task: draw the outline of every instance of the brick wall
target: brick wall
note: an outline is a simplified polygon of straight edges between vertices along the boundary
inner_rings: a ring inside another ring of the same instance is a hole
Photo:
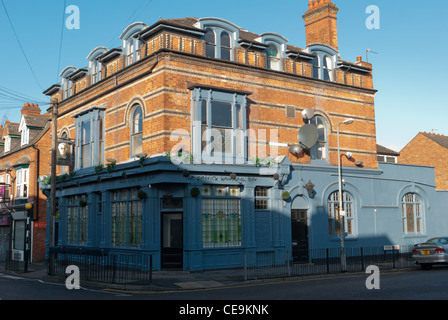
[[[400,155],[398,158],[398,163],[431,166],[435,166],[435,174],[436,190],[448,190],[448,149],[444,147],[424,135],[425,134],[420,133],[412,140],[400,151]]]
[[[164,50],[135,64],[89,88],[81,93],[64,101],[59,108],[58,130],[67,129],[71,138],[75,138],[74,114],[93,105],[107,105],[105,116],[105,158],[115,158],[119,162],[128,160],[130,156],[130,125],[129,118],[132,101],[139,101],[144,106],[143,149],[148,155],[169,151],[178,141],[170,141],[170,133],[176,129],[190,130],[191,91],[187,88],[189,83],[193,83],[226,89],[247,91],[253,93],[249,96],[248,115],[248,128],[257,131],[261,129],[278,129],[280,143],[297,143],[298,128],[304,124],[301,111],[306,108],[313,108],[327,120],[330,158],[330,164],[337,165],[337,141],[336,132],[338,123],[349,117],[353,117],[356,122],[349,126],[341,126],[340,144],[342,152],[351,151],[356,161],[363,161],[365,167],[377,167],[376,150],[374,100],[374,91],[290,74],[276,72],[261,68],[249,68],[244,65],[218,60],[204,59],[196,55],[178,53],[170,50]],[[278,148],[279,155],[287,155],[293,162],[310,163],[309,155],[305,152],[296,157],[290,154],[287,148]],[[285,115],[287,106],[296,108],[296,118],[289,118]],[[342,156],[343,165],[354,166],[353,162]],[[272,151],[266,146],[267,155]],[[153,68],[152,72],[144,74]]]

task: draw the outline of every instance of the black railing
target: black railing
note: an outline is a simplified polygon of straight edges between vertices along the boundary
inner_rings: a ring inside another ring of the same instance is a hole
[[[400,268],[407,268],[416,266],[415,262],[412,258],[412,250],[413,246],[401,246],[399,249],[382,247],[345,248],[342,258],[340,248],[311,249],[296,260],[289,251],[275,251],[247,252],[244,256],[244,273],[245,279],[257,279],[294,276],[326,274],[345,272],[358,272],[365,271],[368,266],[373,265],[382,270]]]
[[[119,284],[151,284],[152,280],[152,254],[142,251],[113,251],[106,249],[96,248],[68,247],[52,247],[49,249],[48,270],[48,274],[63,277],[71,273],[66,269],[70,266],[76,266],[79,270],[80,280]]]

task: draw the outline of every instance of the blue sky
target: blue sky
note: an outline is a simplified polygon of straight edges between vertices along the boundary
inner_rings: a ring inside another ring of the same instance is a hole
[[[65,66],[72,65],[80,68],[87,66],[86,57],[97,46],[115,47],[120,45],[119,36],[128,25],[135,21],[141,21],[150,26],[160,18],[203,17],[217,17],[225,19],[255,33],[276,32],[287,38],[290,44],[305,48],[305,31],[302,16],[308,7],[308,0],[285,0],[277,2],[265,0],[236,0],[216,1],[194,0],[55,0],[0,0],[0,89],[5,88],[34,98],[38,101],[49,101],[41,92],[59,81],[59,74]],[[343,60],[354,61],[359,54],[366,60],[366,48],[379,54],[370,54],[369,59],[374,69],[374,86],[378,91],[375,102],[376,112],[377,140],[379,144],[399,150],[421,131],[425,131],[448,135],[448,91],[446,77],[448,73],[448,60],[445,55],[448,50],[448,23],[445,16],[448,9],[448,0],[423,1],[409,0],[332,0],[339,7],[338,20],[339,49]],[[5,116],[11,121],[18,122],[24,101],[13,103],[2,100],[0,95],[0,119]],[[80,28],[71,30],[61,27],[70,14],[64,14],[65,6],[76,5],[80,11]],[[366,9],[369,5],[376,5],[380,11],[380,30],[369,30],[365,23],[367,18]],[[18,38],[33,72],[30,68],[8,20],[2,2],[6,7]],[[48,107],[42,105],[43,111]]]

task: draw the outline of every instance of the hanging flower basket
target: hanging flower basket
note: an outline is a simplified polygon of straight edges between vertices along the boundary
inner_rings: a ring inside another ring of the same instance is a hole
[[[200,193],[200,192],[199,188],[195,187],[193,187],[190,191],[191,196],[193,197],[197,197]]]
[[[139,190],[137,194],[138,198],[141,199],[145,199],[147,196],[146,192],[142,190]]]
[[[288,191],[284,191],[281,196],[283,197],[281,198],[285,201],[289,199],[290,197],[290,193]]]

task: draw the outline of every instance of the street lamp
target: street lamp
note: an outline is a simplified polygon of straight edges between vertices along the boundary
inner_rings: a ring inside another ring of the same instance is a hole
[[[339,126],[342,124],[348,125],[353,123],[354,119],[350,118],[340,122],[337,126],[337,141],[338,147],[337,145],[338,151],[338,176],[339,198],[339,203],[340,229],[341,251],[341,266],[342,272],[346,272],[346,260],[344,246],[344,220],[345,212],[342,206],[342,190],[341,167],[341,159],[340,155],[339,136]]]
[[[31,236],[30,232],[31,232],[30,220],[32,216],[32,211],[33,205],[30,203],[26,203],[25,208],[27,213],[26,216],[25,234],[24,249],[24,272],[28,272],[28,266],[31,242]]]

